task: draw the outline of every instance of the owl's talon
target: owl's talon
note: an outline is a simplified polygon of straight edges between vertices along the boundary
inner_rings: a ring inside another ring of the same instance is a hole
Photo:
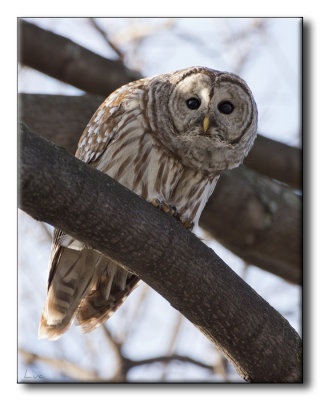
[[[166,212],[164,213],[169,213],[171,214],[170,210],[170,206],[166,205],[168,204],[162,203],[161,202],[161,207],[160,207],[162,211]]]
[[[170,206],[170,214],[174,217],[180,220],[179,214],[175,206]]]
[[[178,212],[175,206],[170,206],[156,198],[155,198],[151,200],[152,205],[166,213],[171,215],[179,220],[180,220]]]
[[[151,200],[151,204],[155,207],[161,209],[162,204],[160,200],[156,198],[155,198]]]
[[[183,224],[187,229],[192,230],[194,226],[194,223],[187,220],[183,222]]]

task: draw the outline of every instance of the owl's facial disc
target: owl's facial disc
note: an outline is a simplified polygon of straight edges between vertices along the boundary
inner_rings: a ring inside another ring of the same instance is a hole
[[[252,146],[256,136],[257,126],[257,109],[251,91],[243,80],[234,74],[218,71],[203,67],[192,67],[159,77],[155,77],[150,88],[151,92],[148,97],[151,101],[150,124],[151,130],[155,125],[154,134],[169,151],[181,160],[184,166],[203,171],[209,174],[238,166],[243,160]]]
[[[171,114],[175,116],[174,123],[178,136],[185,137],[192,137],[199,136],[199,139],[204,136],[217,142],[221,142],[232,145],[241,139],[248,126],[248,120],[251,120],[254,111],[250,95],[242,82],[238,81],[236,76],[232,80],[228,73],[228,79],[224,79],[223,74],[216,74],[209,75],[201,73],[194,73],[181,80],[177,85],[170,98],[169,103],[169,109]]]

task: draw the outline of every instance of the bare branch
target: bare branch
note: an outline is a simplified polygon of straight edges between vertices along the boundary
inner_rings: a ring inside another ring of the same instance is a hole
[[[107,328],[105,324],[100,325],[102,326],[103,331],[109,342],[117,358],[121,359],[122,355],[121,351],[122,345],[123,344],[115,340],[108,328]]]
[[[173,355],[175,349],[177,338],[181,328],[183,320],[183,318],[182,314],[178,313],[177,314],[176,323],[172,332],[170,341],[169,342],[167,353],[167,357]],[[162,380],[166,380],[165,379],[167,375],[167,370],[168,362],[164,362],[164,369],[162,375]]]
[[[122,346],[123,344],[115,340],[108,328],[107,328],[105,324],[102,324],[102,328],[105,335],[108,340],[109,344],[110,344],[116,357],[116,366],[114,374],[111,380],[111,381],[116,382],[125,382],[126,380],[126,374],[124,371],[124,357],[122,353]]]
[[[279,142],[265,137],[261,135],[258,135],[254,146],[245,161],[246,166],[255,170],[260,173],[277,180],[285,183],[295,189],[302,189],[302,153],[300,149]]]
[[[19,353],[24,357],[27,364],[32,364],[35,362],[43,362],[49,365],[57,370],[73,379],[81,381],[106,381],[97,374],[93,372],[80,367],[77,365],[68,361],[61,359],[56,359],[39,355],[34,353],[31,353],[23,349],[19,349]]]
[[[143,365],[155,363],[159,362],[163,363],[167,363],[175,361],[191,363],[192,364],[205,369],[211,372],[212,373],[214,373],[214,368],[213,366],[194,359],[190,357],[177,354],[171,354],[173,355],[165,356],[161,356],[150,358],[139,360],[127,360],[127,368],[129,369]]]
[[[87,92],[106,96],[127,82],[136,80],[141,78],[140,74],[125,67],[121,61],[106,59],[90,51],[68,39],[36,26],[23,20],[19,20],[19,40],[20,44],[19,59],[20,63],[24,64]]]
[[[126,43],[133,42],[140,43],[147,38],[151,36],[159,33],[162,31],[170,29],[174,26],[176,22],[176,18],[168,18],[163,20],[158,24],[148,25],[150,24],[144,24],[139,21],[140,20],[136,18],[135,23],[129,25],[125,28],[121,30],[115,35],[117,43]]]
[[[49,95],[34,94],[20,94],[18,103],[19,109],[19,119],[24,122],[35,131],[40,132],[43,136],[68,150],[71,154],[75,153],[80,136],[94,113],[103,101],[104,97],[91,95],[75,96]]]
[[[301,248],[300,243],[301,211],[301,198],[295,194],[291,190],[247,169],[243,168],[231,172],[220,178],[214,196],[210,199],[202,216],[200,223],[208,232],[243,259],[294,283],[301,284]],[[90,95],[80,96],[56,96],[21,94],[19,98],[19,116],[27,125],[47,138],[74,153],[80,136],[90,118],[103,100],[103,98]],[[253,166],[264,172],[265,165],[269,165],[273,175],[280,177],[281,171],[291,171],[290,176],[295,177],[300,160],[300,150],[282,144],[259,136],[247,162],[252,165],[250,158],[252,154],[256,161]],[[273,206],[266,204],[267,198]],[[275,161],[280,160],[281,165]],[[272,169],[276,164],[276,170]],[[292,160],[287,162],[283,160]]]
[[[226,247],[250,264],[256,265],[291,282],[301,284],[302,274],[302,260],[301,256],[302,240],[302,214],[301,197],[279,184],[243,166],[234,170],[226,172],[222,175],[215,189],[214,194],[207,204],[200,218],[200,226],[209,232]]]
[[[121,342],[124,343],[130,335],[132,335],[137,326],[136,321],[140,321],[139,320],[142,316],[142,314],[144,310],[146,301],[146,297],[150,291],[150,287],[149,286],[144,284],[140,293],[139,297],[135,303],[135,308],[133,312],[130,312],[130,314],[126,320],[126,326],[121,336]]]
[[[174,352],[175,347],[178,335],[180,331],[182,325],[183,319],[181,314],[179,312],[177,315],[176,323],[172,332],[172,335],[169,343],[168,350],[168,355],[172,355]]]
[[[52,235],[45,223],[41,222],[41,228],[42,226],[44,233],[45,231],[45,235],[48,241],[49,240],[51,243],[52,239]]]
[[[117,364],[116,371],[111,381],[118,382],[126,382],[128,373],[130,369],[144,365],[149,364],[160,362],[166,364],[174,361],[187,362],[208,370],[212,373],[214,373],[214,367],[196,360],[190,357],[176,354],[172,354],[165,356],[161,356],[138,360],[131,359],[124,356],[122,348],[123,348],[123,343],[118,342],[113,336],[108,329],[104,323],[102,327],[106,336],[114,351],[117,359]]]
[[[89,246],[93,247],[128,270],[136,274],[167,300],[206,335],[226,356],[245,380],[253,382],[300,382],[302,378],[301,372],[302,354],[301,339],[289,323],[226,265],[216,254],[173,218],[156,209],[150,204],[106,175],[84,163],[34,133],[22,124],[20,133],[19,162],[19,207],[36,219],[48,222]]]
[[[110,39],[106,31],[101,28],[98,24],[95,18],[89,18],[89,20],[91,24],[95,29],[103,38],[105,41],[112,49],[117,55],[120,61],[121,60],[123,63],[124,55],[117,45]]]

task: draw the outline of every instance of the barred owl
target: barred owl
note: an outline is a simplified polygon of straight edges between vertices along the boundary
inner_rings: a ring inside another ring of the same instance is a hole
[[[202,67],[194,67],[132,82],[118,89],[105,100],[93,116],[81,136],[75,156],[107,174],[148,201],[177,217],[187,227],[192,228],[198,221],[201,213],[215,186],[221,171],[239,166],[252,146],[256,136],[257,122],[257,108],[251,92],[245,82],[235,75]],[[139,279],[99,253],[57,229],[54,234],[50,258],[50,269],[46,300],[39,328],[39,337],[54,340],[66,331],[75,317],[85,333],[89,332],[108,319],[113,312],[118,308],[138,283]]]

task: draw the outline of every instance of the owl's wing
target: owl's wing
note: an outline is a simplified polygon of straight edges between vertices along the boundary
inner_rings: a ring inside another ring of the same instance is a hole
[[[136,99],[136,93],[143,90],[149,78],[145,78],[138,81],[128,83],[128,84],[121,87],[111,94],[100,106],[90,120],[80,138],[75,156],[81,160],[94,166],[97,164],[98,159],[103,153],[111,142],[116,139],[123,122],[123,113],[130,111],[137,106]]]
[[[50,256],[50,269],[48,281],[46,300],[39,327],[39,338],[57,339],[68,329],[77,314],[79,323],[83,325],[84,331],[90,331],[106,320],[122,303],[140,280],[136,277],[128,273],[109,260],[93,250],[86,249],[84,245],[58,229],[55,228]],[[100,157],[111,142],[117,138],[117,134],[120,127],[124,104],[127,110],[135,106],[135,92],[141,90],[147,80],[140,80],[126,85],[113,92],[101,105],[90,120],[79,141],[78,148],[75,155],[83,161],[96,167]]]

